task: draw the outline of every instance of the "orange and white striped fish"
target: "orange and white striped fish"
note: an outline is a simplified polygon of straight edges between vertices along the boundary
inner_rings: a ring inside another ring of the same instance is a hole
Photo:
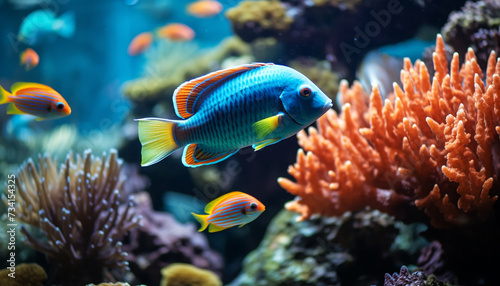
[[[39,61],[39,56],[33,49],[29,48],[28,48],[20,54],[20,63],[25,66],[27,71],[30,70],[38,65]]]
[[[209,232],[217,232],[235,226],[243,227],[246,224],[256,219],[265,209],[265,207],[262,203],[252,196],[241,192],[231,192],[216,199],[207,204],[204,210],[209,215],[203,215],[192,213],[194,217],[201,225],[199,232],[203,231],[208,227]]]
[[[71,113],[71,109],[67,102],[60,94],[50,87],[42,84],[36,83],[17,82],[12,85],[11,89],[12,93],[8,92],[0,86],[0,104],[4,104],[9,103],[7,110],[7,114],[26,114],[36,116],[35,120],[39,121],[39,120],[59,118],[69,115]]]

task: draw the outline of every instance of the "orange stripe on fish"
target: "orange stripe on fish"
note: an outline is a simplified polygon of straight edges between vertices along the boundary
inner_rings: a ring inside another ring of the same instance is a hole
[[[194,79],[184,83],[177,88],[174,92],[173,99],[177,107],[176,111],[178,116],[184,119],[188,118],[194,114],[194,110],[196,99],[202,97],[204,90],[215,85],[222,80],[227,80],[228,77],[231,77],[246,71],[252,69],[267,65],[274,65],[271,63],[255,63],[253,64],[244,65],[213,72],[208,74]]]
[[[210,153],[206,152],[200,148],[198,148],[198,144],[190,144],[184,149],[184,153],[182,159],[184,163],[193,166],[212,164],[222,160],[234,154],[237,151],[231,152],[212,152]]]
[[[257,218],[265,209],[265,207],[262,203],[252,196],[241,192],[231,192],[212,201],[204,208],[207,215],[203,215],[192,213],[194,217],[201,225],[199,231],[205,230],[208,226],[209,232],[217,232],[238,225],[241,227]]]

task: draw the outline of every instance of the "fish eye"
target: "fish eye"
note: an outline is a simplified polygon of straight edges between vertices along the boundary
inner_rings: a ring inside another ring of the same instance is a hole
[[[304,87],[301,87],[300,91],[300,95],[303,97],[309,97],[312,93],[312,92],[311,88],[307,86],[302,86]]]
[[[65,106],[64,103],[60,102],[59,101],[56,105],[56,109],[59,110],[63,110]]]
[[[257,208],[257,204],[255,203],[251,203],[250,206],[251,211],[252,210],[256,210]]]

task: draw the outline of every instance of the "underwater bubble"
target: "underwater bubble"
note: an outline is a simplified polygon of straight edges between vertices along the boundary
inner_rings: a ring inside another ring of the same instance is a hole
[[[63,242],[62,242],[59,240],[58,239],[55,243],[57,246],[62,247],[64,245]]]

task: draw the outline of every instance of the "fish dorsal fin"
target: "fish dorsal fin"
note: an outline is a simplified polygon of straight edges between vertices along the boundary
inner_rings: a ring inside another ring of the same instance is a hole
[[[25,89],[30,89],[37,88],[44,89],[48,89],[52,90],[53,89],[45,85],[37,83],[23,82],[15,82],[11,87],[11,91],[14,95],[15,94],[19,91]]]
[[[176,113],[180,118],[186,119],[193,115],[196,111],[196,104],[197,100],[203,97],[211,88],[224,82],[238,74],[260,67],[275,64],[269,63],[253,63],[251,64],[242,65],[213,72],[186,82],[179,86],[174,92],[173,99]]]
[[[182,160],[183,164],[187,167],[197,167],[205,165],[214,164],[224,160],[231,156],[235,154],[238,150],[234,150],[215,152],[206,151],[196,143],[187,145],[183,152]]]
[[[224,195],[211,201],[211,202],[207,204],[204,210],[205,212],[210,214],[217,205],[224,200],[232,196],[237,195],[244,194],[244,193],[236,191],[232,192],[231,192]]]

